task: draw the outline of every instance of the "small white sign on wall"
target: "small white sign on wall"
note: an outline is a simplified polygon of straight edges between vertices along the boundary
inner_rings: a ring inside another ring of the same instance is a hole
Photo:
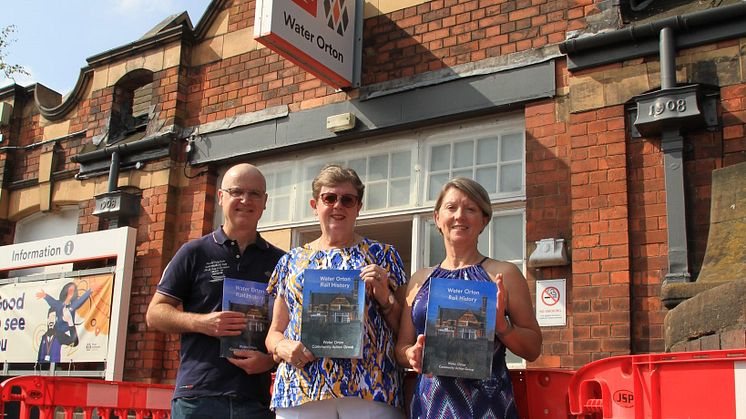
[[[551,280],[544,280],[536,281],[536,314],[537,320],[540,326],[566,326],[566,279],[553,279]]]

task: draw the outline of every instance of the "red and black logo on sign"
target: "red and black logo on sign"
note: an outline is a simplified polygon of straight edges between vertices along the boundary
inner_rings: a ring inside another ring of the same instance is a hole
[[[317,15],[317,0],[293,0],[293,2],[297,4],[315,18]]]
[[[339,35],[343,36],[349,24],[349,16],[346,3],[353,0],[323,0],[325,16],[327,21],[327,24],[331,29],[336,31]]]
[[[629,408],[634,406],[634,395],[631,391],[622,389],[615,392],[613,396],[613,400],[622,407]]]

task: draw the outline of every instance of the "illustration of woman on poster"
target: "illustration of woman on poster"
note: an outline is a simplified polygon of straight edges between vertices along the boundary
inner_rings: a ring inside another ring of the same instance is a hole
[[[76,312],[86,301],[91,295],[92,289],[86,290],[82,295],[78,295],[78,288],[75,283],[69,282],[62,287],[60,294],[59,299],[55,299],[47,294],[42,290],[37,293],[36,297],[45,300],[56,315],[56,322],[54,326],[54,333],[61,344],[75,347],[79,343],[75,320]]]

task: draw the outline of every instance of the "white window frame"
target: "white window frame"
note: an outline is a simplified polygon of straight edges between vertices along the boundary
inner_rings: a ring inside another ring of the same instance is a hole
[[[347,166],[350,161],[365,158],[367,168],[370,158],[385,155],[390,156],[398,152],[410,152],[410,178],[409,192],[410,198],[408,203],[394,207],[386,207],[378,209],[369,209],[364,204],[361,213],[361,217],[379,216],[413,209],[417,207],[416,193],[417,187],[416,179],[417,175],[417,142],[407,139],[394,139],[396,140],[365,141],[343,147],[333,147],[331,152],[325,153],[323,157],[319,157],[317,151],[298,162],[299,166],[296,179],[299,179],[306,168],[314,166],[323,166],[331,163],[335,163]],[[305,179],[301,185],[296,185],[296,204],[294,208],[299,211],[298,203],[307,206],[312,196],[311,179]],[[364,203],[369,199],[369,190],[367,176],[369,172],[357,174],[366,186],[364,197]],[[373,182],[377,183],[382,182],[387,182],[387,195],[390,190],[391,174],[391,165],[389,164],[389,177]],[[308,218],[299,213],[294,222],[315,222],[312,216]],[[395,179],[403,179],[401,176]]]
[[[297,189],[298,185],[295,181],[299,173],[299,167],[294,161],[283,161],[270,163],[258,166],[266,178],[269,174],[276,176],[278,173],[287,172],[280,169],[288,167],[291,174],[291,183],[289,187],[289,192],[279,196],[287,196],[289,209],[288,214],[289,219],[283,220],[273,220],[266,224],[270,225],[291,223],[295,217],[295,213],[296,205],[294,205],[294,200],[297,193]],[[267,212],[272,210],[271,204],[275,202],[278,197],[276,191],[269,183],[267,187],[268,198],[267,205],[263,219],[267,221]],[[261,219],[259,224],[262,225]]]
[[[344,164],[357,158],[368,158],[381,154],[380,150],[385,150],[388,155],[398,151],[409,151],[411,160],[410,183],[410,199],[409,204],[372,210],[363,205],[359,220],[384,216],[408,215],[426,212],[433,209],[434,201],[427,199],[428,184],[430,177],[427,169],[431,151],[433,146],[471,139],[474,140],[492,135],[521,134],[525,151],[525,122],[521,111],[484,118],[480,118],[456,124],[445,124],[364,140],[340,144],[293,153],[286,153],[280,161],[275,157],[252,161],[260,170],[276,172],[277,167],[293,167],[293,183],[289,206],[290,221],[270,220],[265,215],[259,222],[259,231],[301,227],[316,224],[316,220],[311,217],[301,215],[311,198],[311,179],[301,180],[302,176],[307,167],[315,165],[320,166],[335,162]],[[495,204],[512,202],[525,199],[525,169],[526,163],[524,150],[521,164],[521,190],[507,193],[494,193],[490,195],[491,201]],[[216,227],[223,223],[222,210],[216,204],[214,223]],[[217,189],[227,168],[227,166],[218,170]],[[367,186],[366,174],[359,174]],[[273,191],[268,188],[269,199],[272,200]],[[500,161],[495,161],[499,171]],[[384,180],[390,185],[391,178]],[[268,211],[272,206],[268,201]],[[392,167],[389,163],[389,175]]]
[[[432,151],[435,147],[448,144],[453,148],[455,144],[467,141],[477,141],[484,138],[494,137],[497,133],[499,137],[498,147],[502,144],[503,136],[520,133],[523,151],[520,163],[523,170],[521,171],[520,190],[511,192],[499,192],[500,179],[499,174],[501,165],[514,164],[520,161],[514,160],[502,162],[499,158],[494,162],[498,175],[496,182],[498,191],[489,194],[493,203],[510,202],[519,199],[525,199],[526,182],[525,177],[526,160],[525,155],[525,123],[521,114],[510,114],[508,115],[501,115],[499,119],[491,118],[487,121],[483,120],[460,124],[449,129],[442,129],[422,139],[421,149],[423,158],[420,164],[423,169],[421,182],[423,186],[421,192],[421,202],[425,204],[434,205],[435,200],[428,197],[431,175],[429,164],[432,156]],[[476,150],[471,168],[473,178],[475,170],[484,165],[478,165],[476,161]],[[452,158],[450,159],[448,173],[449,180],[454,170]]]

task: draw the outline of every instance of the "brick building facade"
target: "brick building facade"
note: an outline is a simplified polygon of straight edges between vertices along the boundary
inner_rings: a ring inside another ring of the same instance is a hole
[[[516,262],[524,271],[533,292],[537,280],[565,278],[567,286],[567,325],[544,327],[543,356],[526,367],[576,368],[593,360],[614,355],[665,351],[663,323],[667,310],[661,302],[661,286],[669,271],[667,199],[663,148],[659,137],[633,135],[634,97],[661,88],[659,49],[637,50],[633,47],[657,38],[658,23],[674,16],[697,16],[696,27],[676,32],[675,73],[678,85],[702,83],[715,88],[718,126],[709,131],[702,127],[684,134],[684,191],[689,273],[697,278],[707,242],[712,170],[746,161],[746,31],[740,27],[746,15],[746,4],[726,1],[718,7],[697,9],[696,2],[677,2],[689,7],[633,13],[621,2],[594,0],[452,0],[366,1],[364,11],[361,87],[338,91],[253,39],[254,0],[213,0],[195,27],[184,13],[168,19],[139,40],[89,58],[72,93],[63,97],[40,84],[0,88],[0,100],[12,114],[0,130],[0,229],[4,244],[13,244],[17,225],[37,213],[52,214],[64,207],[77,212],[78,233],[107,229],[114,221],[95,216],[96,196],[108,191],[112,154],[119,160],[115,189],[135,195],[140,213],[125,222],[137,229],[137,247],[129,310],[124,379],[166,383],[176,377],[178,338],[146,329],[144,314],[164,267],[180,245],[217,227],[216,185],[227,166],[241,160],[259,165],[267,175],[270,201],[260,228],[267,239],[286,249],[313,236],[315,225],[303,208],[307,205],[310,180],[324,161],[339,161],[360,169],[369,188],[361,220],[361,232],[396,244],[410,271],[437,261],[437,240],[430,223],[433,193],[448,177],[465,173],[489,184],[497,216],[485,239],[485,253]],[[536,268],[527,263],[539,239],[564,238],[570,264]],[[359,123],[349,131],[334,134],[324,128],[327,116],[354,112]],[[637,40],[621,37],[634,25],[649,30]],[[746,346],[744,332],[729,337],[727,346]],[[737,24],[710,16],[722,8]],[[594,54],[589,44],[595,39],[603,53]]]

